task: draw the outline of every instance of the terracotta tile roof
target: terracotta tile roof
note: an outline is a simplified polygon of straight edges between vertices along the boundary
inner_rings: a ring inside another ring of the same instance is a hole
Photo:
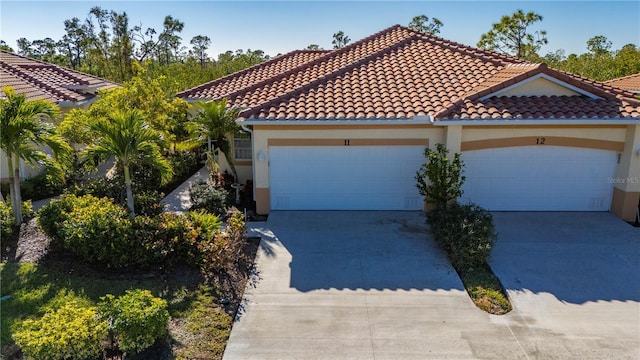
[[[28,99],[42,99],[51,101],[56,103],[67,102],[77,103],[86,101],[95,97],[95,91],[118,86],[118,84],[110,82],[101,78],[55,65],[21,56],[0,50],[0,85],[5,86],[12,86],[19,93],[24,93]],[[0,92],[0,97],[4,97],[4,93]]]
[[[607,84],[618,88],[627,90],[636,93],[640,93],[640,73],[636,74],[614,79],[604,82]]]
[[[530,97],[516,96],[508,97],[493,97],[482,101],[465,99],[453,109],[444,114],[438,115],[437,119],[443,118],[461,120],[514,119],[589,119],[600,118],[605,119],[640,118],[640,107],[638,102],[633,103],[620,99],[593,99],[586,96],[534,96]]]
[[[421,33],[396,25],[338,50],[319,53],[304,60],[285,62],[291,66],[264,63],[244,72],[240,72],[184,92],[178,95],[193,100],[211,100],[225,97],[235,106],[244,107],[241,116],[249,119],[282,120],[367,119],[405,119],[427,114],[444,119],[466,116],[467,103],[475,104],[478,100],[521,81],[540,74],[557,79],[605,101],[595,100],[578,96],[565,98],[552,97],[538,101],[535,97],[502,98],[509,110],[500,114],[517,118],[529,115],[530,103],[561,109],[557,111],[533,111],[551,116],[568,118],[579,117],[573,111],[579,105],[570,105],[574,101],[584,108],[585,113],[612,114],[616,111],[598,109],[606,102],[611,106],[618,106],[617,117],[637,117],[638,104],[632,100],[622,103],[622,99],[632,98],[632,93],[603,84],[548,68],[545,64],[531,63],[493,52],[474,48]],[[285,59],[301,56],[300,51],[281,56]],[[625,110],[627,106],[637,107],[629,111]],[[469,113],[470,118],[478,118],[475,114]]]
[[[215,99],[226,96],[232,92],[247,88],[251,86],[270,79],[286,72],[290,70],[295,69],[321,56],[330,51],[324,50],[298,50],[277,57],[265,62],[246,69],[181,92],[176,95],[186,99]]]

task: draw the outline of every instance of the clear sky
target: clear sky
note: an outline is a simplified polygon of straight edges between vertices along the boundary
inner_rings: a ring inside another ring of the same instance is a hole
[[[498,22],[502,15],[510,15],[516,10],[533,11],[543,16],[543,21],[531,29],[546,30],[549,44],[542,48],[541,55],[563,48],[567,54],[586,52],[586,40],[597,35],[605,35],[613,44],[614,51],[629,43],[640,46],[640,0],[612,1],[372,1],[164,1],[16,1],[0,0],[0,38],[16,49],[15,41],[22,36],[32,40],[48,37],[59,40],[64,33],[64,20],[74,17],[85,19],[90,8],[96,5],[108,10],[125,11],[129,16],[131,26],[141,24],[143,28],[150,27],[161,29],[164,16],[170,15],[184,22],[183,45],[189,47],[189,40],[196,35],[206,35],[212,39],[212,45],[208,52],[211,57],[227,50],[246,49],[260,49],[270,56],[304,48],[310,44],[317,44],[327,49],[331,48],[332,34],[340,30],[355,41],[395,24],[407,25],[414,16],[422,14],[440,19],[444,23],[439,36],[474,47],[482,34],[490,30],[492,23]]]

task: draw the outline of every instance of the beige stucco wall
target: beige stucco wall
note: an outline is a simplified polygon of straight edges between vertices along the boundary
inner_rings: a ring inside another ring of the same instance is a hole
[[[572,96],[579,95],[578,93],[558,84],[543,78],[537,78],[503,92],[498,96],[544,96],[542,95],[550,96],[554,95],[559,96]]]
[[[612,212],[623,219],[629,221],[634,221],[640,200],[640,125],[629,125],[627,129],[625,140],[625,147],[624,151],[621,155],[614,182],[614,194],[612,205]]]
[[[588,125],[582,126],[576,126],[477,126],[463,126],[462,141],[469,141],[482,140],[520,136],[543,137],[547,136],[570,137],[620,142],[625,141],[625,138],[627,129],[625,125],[613,126],[592,126]]]
[[[251,180],[253,177],[252,172],[251,161],[245,161],[237,162],[233,162],[239,179],[238,180],[240,183],[245,184],[247,180]],[[220,167],[220,171],[223,173],[226,171],[231,174],[232,174],[231,168],[224,154],[223,155],[220,151],[217,158],[217,161]]]
[[[338,146],[346,139],[388,139],[392,140],[407,139],[427,139],[431,148],[437,143],[445,143],[451,152],[462,152],[475,146],[485,147],[520,146],[534,145],[538,138],[547,138],[547,145],[589,147],[617,151],[622,158],[617,170],[618,176],[627,179],[624,183],[616,184],[612,205],[612,211],[624,219],[629,219],[631,211],[635,211],[633,203],[640,194],[640,182],[635,182],[635,178],[640,176],[640,156],[636,153],[640,145],[640,126],[612,125],[585,125],[503,126],[459,126],[435,127],[430,125],[412,126],[379,126],[333,125],[329,126],[315,125],[291,125],[281,126],[255,126],[253,155],[255,160],[255,184],[258,213],[267,213],[269,209],[269,144],[285,145],[289,144],[306,145],[303,140],[308,139],[310,144],[317,142]],[[258,161],[258,152],[264,153],[264,161]],[[247,166],[246,176],[250,176],[251,167]]]

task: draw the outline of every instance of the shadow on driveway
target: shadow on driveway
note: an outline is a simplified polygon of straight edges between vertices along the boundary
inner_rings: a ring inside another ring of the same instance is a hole
[[[549,293],[562,302],[580,304],[591,301],[640,301],[640,228],[635,228],[609,213],[545,212],[530,213],[524,212],[495,212],[494,216],[498,237],[490,264],[507,291],[541,293]]]
[[[304,292],[321,289],[385,289],[398,290],[423,289],[464,290],[459,278],[443,253],[431,239],[422,212],[349,211],[298,212],[271,212],[268,223],[271,234],[263,234],[262,249],[267,256],[274,256],[274,247],[280,247],[279,256],[290,256],[289,269],[281,269],[290,276],[287,286]]]

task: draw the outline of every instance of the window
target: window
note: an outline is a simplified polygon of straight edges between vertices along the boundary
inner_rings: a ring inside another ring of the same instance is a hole
[[[234,160],[251,160],[252,154],[252,149],[251,138],[249,134],[235,134],[233,140]]]

